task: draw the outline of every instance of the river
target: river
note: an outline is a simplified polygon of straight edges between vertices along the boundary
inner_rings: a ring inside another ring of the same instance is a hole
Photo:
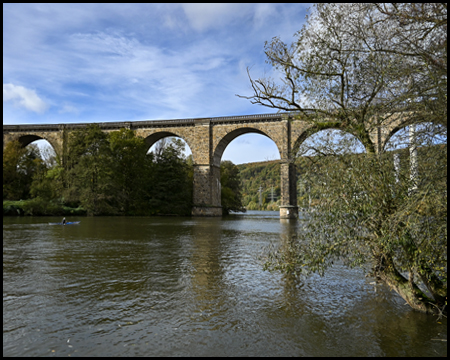
[[[264,247],[294,233],[302,221],[279,220],[277,212],[251,211],[247,214],[220,218],[138,217],[68,217],[68,221],[82,220],[79,225],[51,226],[47,222],[61,221],[54,217],[3,217],[3,356],[427,356],[444,356],[447,352],[447,321],[413,311],[393,292],[383,286],[370,284],[374,280],[366,277],[360,269],[349,269],[336,265],[323,277],[314,275],[303,281],[297,282],[281,274],[263,271],[258,256]]]

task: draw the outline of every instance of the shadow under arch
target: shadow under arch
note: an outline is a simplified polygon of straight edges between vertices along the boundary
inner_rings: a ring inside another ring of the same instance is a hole
[[[39,140],[45,140],[54,148],[55,148],[51,141],[45,138],[35,135],[24,135],[17,138],[17,139],[23,148],[27,146],[33,142]]]
[[[244,127],[242,128],[236,129],[230,132],[221,139],[215,148],[213,152],[213,157],[212,162],[214,166],[220,167],[221,160],[224,152],[227,147],[233,140],[242,135],[247,134],[257,134],[262,135],[270,139],[274,142],[277,147],[279,154],[281,154],[279,145],[271,137],[261,130],[251,127]]]

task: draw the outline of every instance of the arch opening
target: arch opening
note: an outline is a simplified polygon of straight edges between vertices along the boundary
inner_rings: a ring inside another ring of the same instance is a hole
[[[407,188],[408,193],[425,188],[432,185],[433,190],[446,188],[447,178],[447,129],[444,125],[428,122],[421,122],[423,123],[412,124],[397,128],[392,131],[384,146],[384,153],[390,154],[395,172],[395,182],[397,187],[403,187]]]
[[[147,154],[153,153],[157,158],[161,154],[164,149],[176,140],[179,142],[179,146],[181,146],[181,153],[184,157],[186,159],[193,156],[191,149],[188,143],[181,137],[171,132],[159,132],[151,135],[144,139],[148,147]]]
[[[366,152],[365,147],[359,139],[351,133],[338,129],[329,128],[324,130],[315,131],[311,132],[307,131],[300,136],[296,141],[293,148],[293,152],[296,158],[303,156],[330,155],[336,155],[353,154]]]
[[[275,160],[280,159],[280,151],[278,145],[265,133],[259,129],[251,128],[242,128],[232,131],[222,138],[216,147],[213,156],[213,164],[220,167],[221,159],[231,161],[235,164],[240,164],[252,162]],[[233,141],[233,146],[229,148],[229,146]]]
[[[30,143],[32,145],[36,145],[39,150],[39,155],[40,153],[41,158],[47,165],[48,166],[52,166],[56,165],[56,159],[57,155],[55,150],[51,143],[50,142],[46,140],[41,138]]]
[[[33,146],[37,149],[36,153],[43,161],[47,166],[51,167],[56,165],[57,154],[54,147],[48,140],[36,135],[26,135],[18,138],[19,143],[20,143],[22,148],[25,148],[29,146]]]
[[[238,166],[241,183],[241,206],[247,210],[262,210],[279,211],[281,203],[280,164],[280,152],[276,143],[266,134],[261,130],[250,128],[242,128],[229,133],[219,143],[214,154],[214,164],[220,168],[221,162],[225,172],[234,165]],[[225,181],[223,178],[226,174],[220,174],[221,181]]]
[[[407,125],[395,128],[389,135],[384,144],[384,151],[391,151],[408,148],[413,142],[415,146],[429,146],[443,144],[447,144],[447,128],[443,125],[430,122],[423,122],[413,125]]]

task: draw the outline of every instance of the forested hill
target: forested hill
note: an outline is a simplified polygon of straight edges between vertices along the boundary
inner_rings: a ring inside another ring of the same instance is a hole
[[[242,186],[242,205],[248,210],[279,210],[280,200],[280,160],[257,162],[236,165],[239,170],[240,179]],[[318,174],[309,174],[309,176],[297,177],[297,200],[299,207],[315,206],[315,199],[311,194],[315,192],[315,187],[322,182],[317,179]],[[397,153],[400,155],[402,172],[405,178],[409,178],[410,164],[408,148],[392,151],[392,154]],[[420,167],[420,172],[427,173],[431,167],[436,166],[435,164],[429,162],[425,155],[427,147],[418,147],[418,152]],[[305,171],[311,164],[306,157],[301,157],[296,159],[297,168],[299,173],[305,174]],[[440,147],[445,149],[445,145],[439,145]],[[445,161],[447,160],[445,151]]]
[[[266,161],[249,163],[237,165],[242,186],[242,204],[248,210],[279,210],[281,192],[280,189],[280,160],[273,160],[271,161]],[[297,194],[298,205],[302,207],[308,205],[308,193],[305,184],[297,179],[298,183]],[[300,169],[308,164],[306,158],[302,157],[296,160],[296,165]]]
[[[280,195],[280,160],[275,160],[273,161],[269,161],[241,164],[237,166],[239,171],[242,187],[242,204],[249,210],[278,210]],[[261,188],[261,206],[260,203],[260,186]]]

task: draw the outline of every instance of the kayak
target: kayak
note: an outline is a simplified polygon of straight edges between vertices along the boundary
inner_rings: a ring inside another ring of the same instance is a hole
[[[78,224],[81,222],[79,221],[76,221],[72,222],[66,222],[65,226],[66,225],[71,225]],[[57,223],[47,223],[50,225],[65,225],[61,222]]]

